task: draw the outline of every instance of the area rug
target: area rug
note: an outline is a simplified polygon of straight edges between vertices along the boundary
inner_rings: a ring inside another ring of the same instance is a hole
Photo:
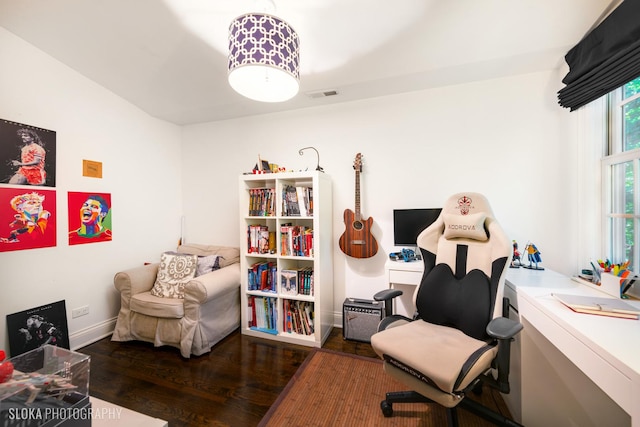
[[[386,392],[406,390],[406,386],[384,373],[381,360],[322,349],[313,349],[259,424],[260,427],[305,426],[428,426],[438,427],[447,425],[445,409],[436,405],[420,403],[410,404],[394,404],[394,412],[392,417],[386,418],[381,414],[380,403],[384,398]],[[490,426],[491,424],[462,409],[458,413],[460,426]],[[491,399],[490,391],[486,390],[483,394],[487,398]]]

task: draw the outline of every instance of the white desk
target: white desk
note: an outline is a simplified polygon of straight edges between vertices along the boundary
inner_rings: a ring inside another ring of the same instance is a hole
[[[597,426],[606,425],[640,427],[640,321],[576,313],[567,308],[551,296],[551,292],[606,296],[593,289],[575,282],[569,278],[548,270],[538,271],[523,269],[510,269],[506,280],[517,288],[517,299],[520,318],[525,327],[520,335],[521,359],[522,423],[528,427],[556,425]]]
[[[395,261],[388,259],[385,264],[385,270],[389,288],[402,290],[403,294],[399,297],[395,298],[394,303],[394,313],[410,317],[412,316],[415,310],[415,306],[413,302],[413,294],[417,285],[419,285],[422,277],[424,266],[423,261],[413,261],[409,262],[401,261]]]

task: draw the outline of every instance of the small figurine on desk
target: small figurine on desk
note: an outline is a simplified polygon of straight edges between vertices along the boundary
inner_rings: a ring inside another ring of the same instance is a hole
[[[512,241],[513,245],[513,253],[512,262],[511,260],[510,268],[519,268],[522,266],[521,257],[520,253],[518,249],[518,245],[516,241],[514,240]]]
[[[535,244],[528,242],[525,248],[529,262],[528,266],[524,265],[522,266],[529,269],[540,270],[544,270],[544,268],[537,265],[541,260],[540,252],[535,245]]]

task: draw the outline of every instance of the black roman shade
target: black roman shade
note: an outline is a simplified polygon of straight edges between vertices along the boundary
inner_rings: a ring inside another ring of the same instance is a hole
[[[565,58],[570,70],[562,81],[566,86],[558,92],[559,103],[562,107],[569,108],[573,111],[611,91],[640,76],[640,0],[624,0],[617,8],[582,40],[567,53]]]

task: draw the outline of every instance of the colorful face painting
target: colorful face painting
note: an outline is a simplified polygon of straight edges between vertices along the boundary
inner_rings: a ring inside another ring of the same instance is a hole
[[[69,245],[75,245],[89,243],[103,242],[112,240],[111,214],[111,195],[108,193],[96,193],[68,192],[69,240]]]
[[[56,246],[56,192],[52,190],[45,190],[27,191],[23,188],[0,188],[0,252],[49,247]]]

